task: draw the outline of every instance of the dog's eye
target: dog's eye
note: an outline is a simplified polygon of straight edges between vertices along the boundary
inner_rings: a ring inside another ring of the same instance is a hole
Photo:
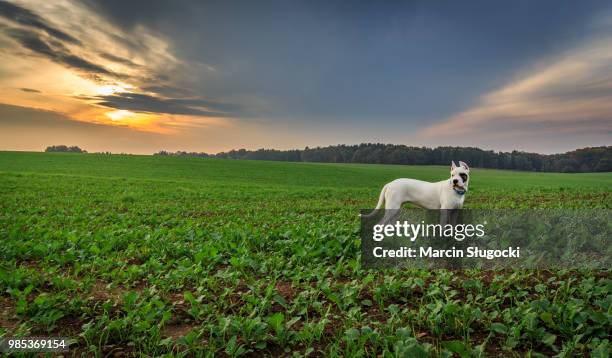
[[[464,183],[465,182],[466,182],[468,177],[467,174],[463,173],[461,174],[460,175],[460,176]]]

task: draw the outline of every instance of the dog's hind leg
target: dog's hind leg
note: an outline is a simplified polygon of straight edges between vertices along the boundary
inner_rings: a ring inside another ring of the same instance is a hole
[[[380,223],[384,224],[384,225],[388,224],[399,215],[402,204],[403,204],[401,200],[398,200],[397,195],[394,195],[394,192],[388,189],[385,194],[385,214],[383,218]]]
[[[377,214],[382,207],[385,202],[386,193],[387,189],[387,185],[384,185],[379,195],[379,199],[377,204],[374,210],[368,214],[360,214],[360,216],[364,218],[368,218],[372,217]]]

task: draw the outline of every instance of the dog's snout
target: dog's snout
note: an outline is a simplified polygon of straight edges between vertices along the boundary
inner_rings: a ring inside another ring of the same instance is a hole
[[[458,179],[453,179],[453,184],[457,184],[458,183]]]

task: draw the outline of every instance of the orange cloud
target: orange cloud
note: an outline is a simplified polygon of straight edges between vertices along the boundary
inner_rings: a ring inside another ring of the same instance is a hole
[[[429,127],[418,133],[426,138],[450,138],[460,136],[477,141],[484,136],[488,138],[506,138],[511,136],[540,134],[543,138],[562,134],[566,135],[574,133],[581,135],[588,133],[599,136],[607,135],[609,139],[612,131],[612,77],[609,72],[612,67],[612,36],[592,38],[584,44],[536,66],[498,90],[484,95],[477,105]]]

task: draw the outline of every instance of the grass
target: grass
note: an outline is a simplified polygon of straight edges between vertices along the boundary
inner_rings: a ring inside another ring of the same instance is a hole
[[[109,354],[146,355],[254,355],[375,356],[582,355],[609,356],[612,315],[612,282],[608,271],[575,270],[571,271],[521,270],[499,272],[471,270],[457,271],[442,270],[368,271],[361,269],[358,209],[374,207],[382,184],[402,176],[437,181],[448,177],[448,168],[432,166],[350,165],[248,161],[191,158],[81,154],[0,152],[0,335],[63,335],[75,337],[72,354],[105,356]],[[473,173],[466,208],[611,208],[612,173],[582,174],[533,173],[475,169]]]

